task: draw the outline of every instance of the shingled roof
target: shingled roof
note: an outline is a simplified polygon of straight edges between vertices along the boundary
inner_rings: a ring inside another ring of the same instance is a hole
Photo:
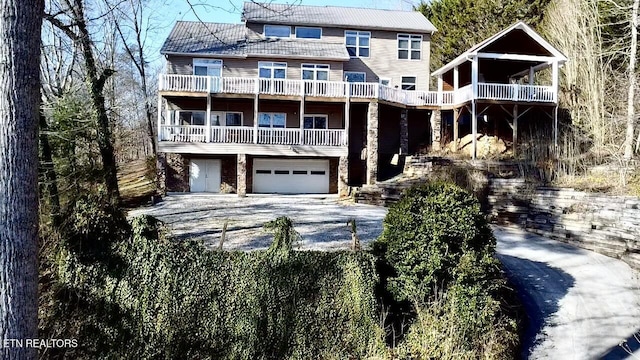
[[[432,23],[418,11],[402,11],[330,6],[312,6],[265,3],[245,2],[243,10],[243,20],[249,22],[292,25],[307,25],[331,27],[340,27],[352,29],[374,29],[423,33],[432,33],[437,30]]]
[[[190,54],[211,55],[225,57],[275,57],[298,58],[321,58],[329,60],[348,61],[350,57],[344,45],[339,43],[328,43],[319,41],[280,39],[265,39],[250,30],[243,24],[228,24],[178,21],[163,45],[160,52],[164,54]]]

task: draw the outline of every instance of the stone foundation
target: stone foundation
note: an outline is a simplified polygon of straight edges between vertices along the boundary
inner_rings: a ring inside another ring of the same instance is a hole
[[[408,116],[408,110],[404,109],[401,110],[400,125],[400,146],[399,155],[407,155],[409,151]]]
[[[334,194],[338,193],[338,189],[339,187],[338,183],[339,179],[338,170],[339,162],[338,158],[330,158],[329,161],[329,192],[330,194]]]

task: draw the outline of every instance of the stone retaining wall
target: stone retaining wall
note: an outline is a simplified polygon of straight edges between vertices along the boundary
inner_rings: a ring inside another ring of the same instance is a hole
[[[612,196],[583,192],[565,188],[536,187],[522,179],[492,179],[489,184],[489,193],[488,197],[489,213],[494,222],[516,224],[534,233],[623,260],[636,269],[640,269],[640,199],[636,197]]]

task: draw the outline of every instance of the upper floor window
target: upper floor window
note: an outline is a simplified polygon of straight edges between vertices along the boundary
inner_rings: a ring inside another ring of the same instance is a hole
[[[222,60],[212,59],[193,59],[193,75],[210,76],[218,76],[218,77],[222,75],[222,67],[223,63]]]
[[[421,60],[421,55],[422,35],[398,34],[398,59]]]
[[[329,70],[330,66],[323,64],[302,64],[302,80],[321,80],[325,81],[329,80]]]
[[[370,41],[371,33],[367,31],[345,31],[345,41],[348,53],[352,57],[370,57]]]
[[[275,25],[264,25],[264,36],[266,37],[270,37],[289,38],[291,35],[291,27],[289,26]]]
[[[287,63],[269,62],[259,62],[259,77],[264,78],[285,79],[286,75]]]
[[[178,115],[175,118],[178,120],[176,125],[192,125],[201,126],[205,125],[206,121],[206,111],[194,110],[177,110]]]
[[[401,88],[404,90],[416,90],[416,77],[414,76],[403,76],[401,79]]]
[[[321,39],[322,33],[322,29],[320,28],[306,27],[297,27],[296,26],[295,31],[296,38],[315,39]]]

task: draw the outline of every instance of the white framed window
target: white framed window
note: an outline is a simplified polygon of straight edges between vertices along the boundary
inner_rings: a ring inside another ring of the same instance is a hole
[[[194,110],[177,110],[177,115],[176,117],[178,121],[178,125],[198,125],[203,126],[206,122],[206,111]]]
[[[271,62],[262,62],[262,61],[258,63],[259,71],[259,77],[262,78],[285,79],[286,77],[287,63]]]
[[[345,41],[346,47],[348,52],[351,57],[361,57],[368,58],[370,55],[370,41],[371,33],[368,31],[356,31],[347,30],[345,33]]]
[[[223,61],[218,59],[193,59],[193,75],[208,76],[216,76],[218,77],[222,76]]]
[[[416,90],[416,77],[414,76],[403,76],[401,79],[401,88],[404,90]]]
[[[421,55],[422,43],[423,38],[422,35],[398,34],[397,36],[398,42],[398,59],[419,60],[421,59]]]
[[[265,37],[287,38],[291,37],[291,28],[290,26],[278,25],[268,25],[264,25],[263,33]]]
[[[295,30],[295,34],[296,38],[307,39],[321,39],[322,35],[322,28],[310,27],[296,27]]]
[[[322,114],[317,115],[305,114],[303,118],[303,129],[328,129],[328,115]]]
[[[302,64],[302,80],[314,80],[329,81],[329,74],[330,66],[326,64]]]
[[[344,73],[344,77],[347,82],[366,82],[366,73],[362,72],[358,72],[346,71]]]
[[[391,85],[391,79],[389,78],[385,78],[381,77],[380,79],[379,77],[379,83],[380,85],[389,86]]]
[[[262,112],[258,114],[258,127],[269,128],[286,128],[286,113],[272,113]]]
[[[225,112],[225,121],[224,125],[227,126],[242,126],[243,124],[243,113],[241,112]]]

